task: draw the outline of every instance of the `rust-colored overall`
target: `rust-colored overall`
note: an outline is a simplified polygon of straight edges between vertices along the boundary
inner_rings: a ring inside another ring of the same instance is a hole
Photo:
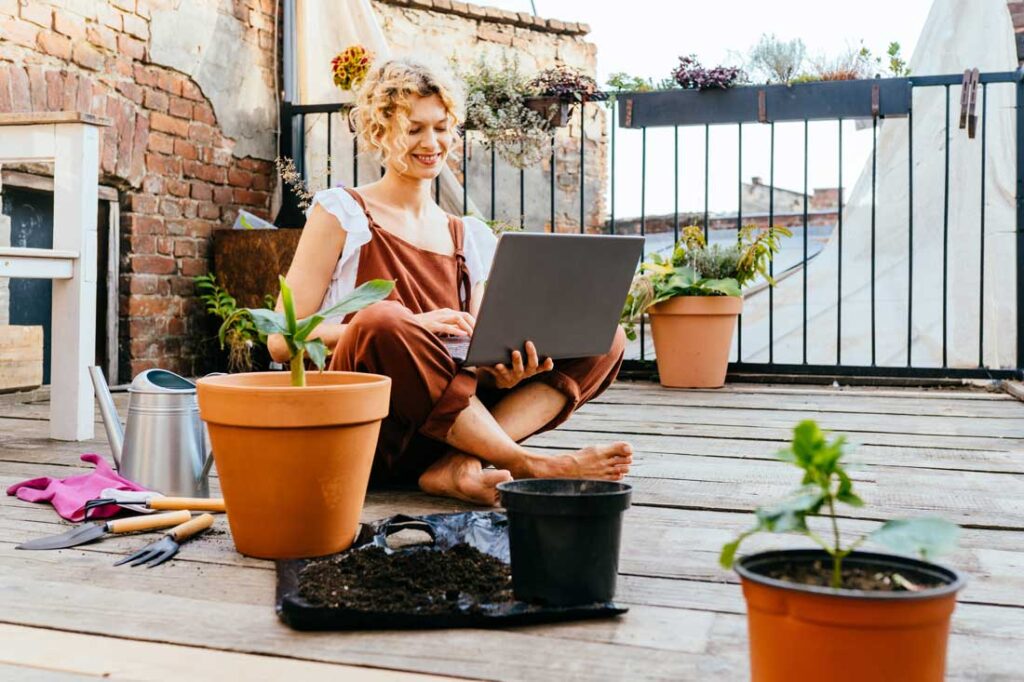
[[[378,373],[393,378],[389,414],[381,426],[372,476],[373,482],[415,482],[421,474],[450,448],[443,441],[457,417],[475,393],[488,407],[497,403],[508,391],[478,386],[475,369],[458,367],[439,338],[414,320],[414,315],[440,309],[469,310],[470,280],[463,252],[465,227],[459,218],[449,216],[449,227],[456,252],[451,256],[421,249],[381,228],[374,220],[357,192],[349,190],[366,214],[373,238],[360,249],[356,286],[374,278],[397,280],[390,297],[346,318],[347,326],[331,357],[330,370]],[[624,333],[618,329],[610,352],[601,356],[556,361],[554,370],[534,376],[529,381],[544,381],[568,397],[563,411],[537,432],[551,430],[566,420],[577,407],[603,392],[619,373],[625,346]]]

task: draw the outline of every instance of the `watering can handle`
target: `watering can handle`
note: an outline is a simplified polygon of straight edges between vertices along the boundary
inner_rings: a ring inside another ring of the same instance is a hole
[[[212,447],[205,422],[202,422],[203,440],[203,450],[206,457],[199,478],[200,482],[207,478],[214,462]],[[227,375],[223,372],[213,372],[206,375],[202,378]]]

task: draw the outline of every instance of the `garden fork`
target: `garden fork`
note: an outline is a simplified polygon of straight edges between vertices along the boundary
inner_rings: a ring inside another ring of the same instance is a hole
[[[182,543],[209,528],[214,520],[212,514],[205,513],[171,529],[161,540],[151,543],[140,550],[122,559],[113,565],[117,566],[130,562],[133,568],[145,564],[150,569],[170,559],[177,554]]]

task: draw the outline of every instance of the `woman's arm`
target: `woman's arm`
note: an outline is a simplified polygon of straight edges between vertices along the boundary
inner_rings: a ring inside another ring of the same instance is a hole
[[[478,315],[484,293],[486,282],[486,280],[480,280],[472,288],[470,304],[470,312],[475,319]]]
[[[313,209],[308,218],[286,277],[287,282],[293,293],[295,311],[298,318],[306,317],[318,311],[345,243],[346,233],[337,219],[317,204]],[[311,333],[310,338],[319,337],[330,349],[335,346],[343,331],[345,325],[322,323]],[[278,362],[286,362],[289,358],[288,348],[282,336],[276,333],[268,337],[267,345],[272,358]],[[276,308],[279,312],[284,308],[279,294]]]

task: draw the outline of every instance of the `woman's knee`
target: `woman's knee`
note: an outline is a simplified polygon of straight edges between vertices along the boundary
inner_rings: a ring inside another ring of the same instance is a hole
[[[612,345],[606,356],[614,360],[617,360],[623,356],[626,348],[627,340],[624,330],[621,326],[617,326],[613,339]]]
[[[395,301],[382,301],[373,304],[357,312],[351,319],[348,324],[349,331],[355,334],[377,337],[393,333],[407,321],[411,321],[413,315],[406,307]]]

